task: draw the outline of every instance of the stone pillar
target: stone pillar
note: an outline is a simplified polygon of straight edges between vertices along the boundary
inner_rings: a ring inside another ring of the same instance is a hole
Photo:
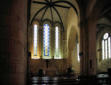
[[[27,57],[26,52],[27,30],[27,0],[2,0],[0,4],[0,84],[3,85],[25,85],[26,81],[26,67]]]
[[[91,19],[88,20],[88,74],[91,75],[95,75],[96,73],[96,72],[97,68],[96,70],[97,66],[96,53],[96,20],[95,20],[91,18]],[[93,18],[94,18],[94,17],[93,16]]]
[[[85,20],[82,22],[81,22],[80,26],[81,24],[80,35],[80,71],[81,75],[82,75],[86,76],[88,73],[88,65],[87,67],[88,63],[88,59],[87,61],[88,57],[87,59],[88,53],[88,44],[87,46],[88,42],[87,37],[88,37],[87,35],[88,31],[87,28],[87,20]]]
[[[81,57],[81,62],[80,60],[81,65],[80,63],[81,67],[80,66],[81,70],[81,74],[83,75],[87,75],[85,76],[90,75],[95,75],[96,73],[96,63],[97,65],[96,60],[96,21],[92,19],[86,19],[85,21],[81,23],[81,32],[80,30],[81,34],[80,32],[81,36],[81,39],[80,37],[81,41],[81,51],[82,53],[80,57]]]

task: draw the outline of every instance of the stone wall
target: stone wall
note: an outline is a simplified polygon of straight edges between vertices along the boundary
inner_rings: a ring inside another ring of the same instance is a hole
[[[66,73],[68,67],[67,62],[67,60],[65,59],[58,60],[54,60],[50,59],[48,63],[48,67],[47,68],[46,60],[40,59],[36,60],[31,60],[30,63],[30,73],[34,74],[32,75],[37,75],[37,74],[39,70],[39,69],[43,69],[45,75],[50,76],[63,75]]]

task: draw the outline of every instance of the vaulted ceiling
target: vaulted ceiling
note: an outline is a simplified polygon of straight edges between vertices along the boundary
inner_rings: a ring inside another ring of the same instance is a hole
[[[37,19],[38,20],[42,22],[47,19],[51,21],[52,23],[55,22],[59,22],[63,25],[63,29],[66,24],[67,19],[68,15],[70,9],[73,8],[75,12],[74,13],[78,16],[80,16],[80,21],[83,21],[84,23],[84,20],[90,17],[94,17],[97,16],[99,21],[99,17],[100,18],[104,17],[110,20],[108,21],[111,21],[111,0],[31,0],[30,18],[30,23],[31,23],[35,20]]]
[[[30,20],[31,24],[35,19],[36,21],[36,19],[42,22],[45,20],[50,20],[52,24],[54,22],[58,22],[62,24],[63,28],[64,28],[65,23],[66,24],[65,22],[67,21],[67,17],[70,9],[73,8],[77,16],[79,15],[78,10],[79,9],[77,4],[76,0],[32,0],[31,3],[31,16]]]

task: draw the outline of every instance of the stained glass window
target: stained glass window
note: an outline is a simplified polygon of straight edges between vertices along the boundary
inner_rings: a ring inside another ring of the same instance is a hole
[[[34,24],[34,35],[33,39],[34,37],[33,42],[34,46],[33,44],[34,48],[33,46],[34,50],[34,56],[37,56],[37,39],[38,29],[36,24]]]
[[[33,26],[33,52],[31,58],[34,59],[39,59],[40,57],[40,55],[38,53],[38,26],[39,25],[35,24]]]
[[[59,49],[60,51],[59,44],[59,35],[60,37],[59,32],[59,27],[57,25],[55,28],[55,54],[54,58],[57,59],[61,59],[60,53]]]
[[[50,28],[48,24],[44,24],[43,29],[43,58],[46,59],[50,59],[51,58],[49,54],[50,48]]]

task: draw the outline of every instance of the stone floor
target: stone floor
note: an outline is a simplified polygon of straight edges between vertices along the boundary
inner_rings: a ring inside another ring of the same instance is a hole
[[[59,77],[45,77],[47,76],[43,77],[38,77],[34,76],[30,78],[30,80],[29,85],[78,85],[78,80],[76,80],[73,78]]]
[[[43,76],[42,74],[42,78],[39,74],[39,76],[35,75],[31,75],[28,80],[28,85],[111,85],[111,78],[109,74],[107,73],[100,73],[94,76],[81,76],[75,77],[71,75],[65,75],[52,77],[48,76]]]

